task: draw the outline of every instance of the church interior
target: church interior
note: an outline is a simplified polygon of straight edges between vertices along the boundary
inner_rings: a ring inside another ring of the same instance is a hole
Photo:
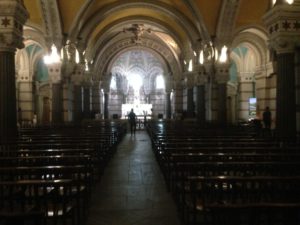
[[[300,0],[98,0],[0,0],[0,225],[86,225],[262,225],[300,225],[300,220],[300,94]],[[128,115],[134,110],[136,132],[129,132]]]

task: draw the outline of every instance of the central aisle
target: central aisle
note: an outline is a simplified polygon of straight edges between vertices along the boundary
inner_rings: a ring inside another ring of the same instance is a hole
[[[119,145],[116,153],[105,170],[102,178],[93,191],[90,210],[87,220],[87,225],[179,225],[180,223],[177,214],[175,205],[171,196],[166,189],[162,174],[152,152],[150,139],[145,131],[137,131],[136,135],[127,134]]]

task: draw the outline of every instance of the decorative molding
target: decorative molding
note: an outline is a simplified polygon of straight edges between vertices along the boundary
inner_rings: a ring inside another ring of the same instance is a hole
[[[282,5],[276,5],[269,11],[264,15],[263,19],[265,26],[266,26],[270,36],[270,46],[276,50],[278,54],[292,52],[294,52],[296,46],[300,46],[300,5],[292,5],[284,4]]]
[[[49,49],[50,49],[51,45],[54,43],[59,50],[62,47],[63,35],[62,36],[63,30],[61,24],[62,24],[61,19],[61,17],[56,0],[40,0],[41,10],[42,15],[43,17],[45,28],[45,38],[47,43],[46,43]]]
[[[14,51],[18,48],[24,48],[23,39],[23,26],[28,18],[29,14],[24,6],[24,4],[17,0],[13,0],[9,1],[0,1],[0,51]]]
[[[220,15],[219,15],[217,28],[216,33],[217,38],[221,43],[219,44],[224,44],[228,46],[230,46],[235,26],[237,15],[239,11],[239,7],[241,2],[241,0],[223,0],[221,11]]]

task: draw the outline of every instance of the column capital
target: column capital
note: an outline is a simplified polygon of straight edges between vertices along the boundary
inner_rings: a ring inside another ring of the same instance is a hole
[[[185,80],[184,78],[185,84],[185,86],[188,88],[193,88],[195,84],[195,77],[196,73],[188,72],[190,73],[186,73],[185,76]]]
[[[206,75],[205,77],[205,75],[201,73],[200,75],[200,73],[196,75],[195,78],[195,82],[194,80],[195,84],[195,85],[199,86],[204,85],[208,80]]]
[[[230,64],[229,63],[225,63],[223,64],[219,64],[215,66],[215,79],[217,82],[218,83],[227,83],[229,80],[229,68]]]
[[[61,68],[62,64],[59,62],[60,63],[55,63],[46,65],[48,69],[48,72],[50,80],[53,83],[60,83],[62,79]]]
[[[18,0],[11,0],[9,1],[0,1],[0,51],[14,51],[18,48],[24,48],[23,39],[23,26],[28,18],[29,15],[22,1]]]
[[[71,80],[74,85],[81,85],[83,81],[84,70],[84,66],[80,65],[82,64],[77,64],[75,67],[71,76]]]
[[[274,48],[279,54],[284,53],[294,52],[296,46],[300,46],[300,4],[294,4],[290,5],[285,3],[286,4],[276,4],[263,16],[263,21],[268,31],[270,38],[270,47]]]

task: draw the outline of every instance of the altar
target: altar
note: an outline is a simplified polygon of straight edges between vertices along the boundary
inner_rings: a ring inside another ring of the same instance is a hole
[[[122,104],[122,118],[125,119],[130,112],[132,108],[137,116],[144,116],[151,115],[152,104]]]

